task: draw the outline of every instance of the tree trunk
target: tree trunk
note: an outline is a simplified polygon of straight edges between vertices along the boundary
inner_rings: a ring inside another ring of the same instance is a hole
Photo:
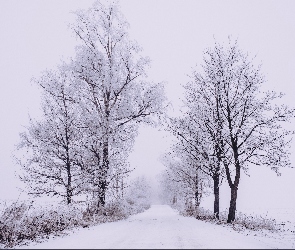
[[[121,183],[121,195],[123,199],[124,196],[124,181],[122,176]]]
[[[72,193],[71,188],[67,188],[67,204],[70,204],[72,201]]]
[[[219,219],[219,174],[218,174],[213,177],[214,185],[214,214],[217,219]]]
[[[69,158],[68,149],[67,150],[67,165],[66,163],[67,169],[67,181],[66,192],[67,204],[70,204],[72,201],[73,192],[72,191],[72,181],[71,170],[71,166]]]
[[[219,188],[220,176],[220,172],[222,157],[223,152],[222,151],[224,147],[223,145],[223,141],[221,138],[221,132],[222,124],[220,124],[219,111],[218,111],[218,115],[219,129],[218,134],[219,132],[219,140],[218,138],[219,143],[215,144],[215,149],[217,156],[217,165],[214,172],[213,173],[214,191],[214,214],[217,220],[218,218],[219,220],[219,199],[220,201],[219,193],[220,195]],[[217,100],[217,111],[219,106],[219,105]]]
[[[177,203],[177,199],[176,196],[173,196],[172,203],[173,205]]]
[[[200,204],[199,195],[198,189],[195,193],[195,207],[198,208]]]
[[[201,198],[202,189],[201,191],[199,185],[199,180],[198,171],[196,171],[195,180],[195,195],[194,193],[195,198],[194,196],[195,202],[195,208],[198,208],[200,204]]]
[[[99,192],[98,203],[98,207],[102,206],[103,208],[105,205],[105,201],[106,185],[106,180],[102,180],[100,181],[99,182],[99,190],[100,188]]]
[[[238,150],[237,141],[232,135],[232,133],[231,120],[229,120],[231,136],[231,141],[233,152],[235,163],[235,176],[234,183],[231,181],[230,172],[227,164],[226,168],[227,180],[228,178],[229,185],[231,189],[231,197],[229,210],[227,223],[232,223],[235,219],[236,207],[237,195],[238,187],[240,179],[241,165],[240,167],[239,155]]]
[[[70,125],[68,124],[69,118],[67,106],[64,92],[62,92],[63,99],[63,103],[65,114],[64,112],[65,118],[65,125],[66,123],[65,130],[65,144],[63,145],[65,149],[66,153],[66,162],[67,176],[66,195],[67,200],[67,204],[70,204],[72,201],[73,192],[72,185],[72,175],[70,151],[70,134],[69,136]]]
[[[107,179],[107,174],[109,167],[109,151],[108,135],[107,135],[104,142],[103,147],[103,160],[101,170],[101,174],[99,182],[99,189],[98,206],[105,206],[105,197],[107,186],[106,177]]]
[[[110,96],[110,92],[106,92],[104,100],[106,120],[105,127],[105,134],[103,140],[103,150],[101,170],[101,175],[99,179],[99,202],[98,206],[105,206],[105,199],[107,186],[107,182],[106,180],[109,168],[109,135],[110,137],[109,130],[109,120],[110,112],[109,108]]]
[[[236,208],[237,194],[238,188],[236,186],[232,186],[231,189],[231,197],[229,210],[227,223],[230,223],[234,221],[235,219]]]

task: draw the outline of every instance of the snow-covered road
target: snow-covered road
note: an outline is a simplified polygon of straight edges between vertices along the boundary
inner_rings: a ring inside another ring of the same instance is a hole
[[[106,248],[110,249],[119,248],[134,248],[138,249],[143,248],[240,248],[293,248],[294,240],[281,237],[269,238],[271,237],[256,236],[252,233],[248,235],[245,232],[241,233],[236,232],[230,227],[208,223],[191,218],[178,215],[177,211],[166,205],[154,205],[149,209],[142,213],[132,216],[125,220],[121,221],[103,224],[89,228],[84,228],[76,229],[67,236],[54,238],[42,243],[32,243],[28,246],[21,246],[21,248],[63,248]]]

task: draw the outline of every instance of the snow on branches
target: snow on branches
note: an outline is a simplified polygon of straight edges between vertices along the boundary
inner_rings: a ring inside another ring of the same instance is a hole
[[[66,189],[68,204],[77,192],[90,192],[97,201],[97,206],[104,206],[108,187],[119,186],[113,183],[121,182],[120,178],[125,178],[130,171],[127,159],[137,134],[138,124],[143,122],[152,125],[157,125],[159,116],[164,112],[164,88],[161,83],[155,84],[145,81],[146,69],[149,64],[149,58],[141,56],[141,49],[137,43],[129,39],[127,29],[129,25],[120,11],[118,4],[113,2],[105,5],[97,0],[90,9],[75,11],[76,22],[70,25],[80,44],[76,48],[76,56],[68,63],[63,63],[58,70],[44,73],[42,77],[35,82],[42,87],[42,94],[46,100],[42,103],[44,117],[42,122],[34,122],[22,136],[21,147],[29,149],[33,152],[29,157],[29,162],[23,165],[27,174],[24,180],[36,187],[36,182],[40,186],[39,190],[44,189],[40,194],[50,194],[61,195]],[[34,170],[31,163],[34,162]]]

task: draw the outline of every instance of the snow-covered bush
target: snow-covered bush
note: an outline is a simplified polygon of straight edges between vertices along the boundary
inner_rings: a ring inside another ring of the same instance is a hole
[[[111,221],[124,219],[133,214],[139,213],[144,211],[150,207],[151,201],[151,188],[146,178],[144,176],[133,179],[128,186],[119,192],[115,193],[110,192],[107,198],[107,204],[103,207],[97,207],[98,202],[96,200],[88,201],[87,206],[84,212],[84,218],[93,221],[96,219],[92,217],[103,215],[107,221]]]
[[[196,207],[189,205],[190,206],[186,206],[182,211],[181,209],[180,214],[186,216],[195,217],[196,219],[208,221],[212,221],[216,220],[216,219],[213,212],[209,210],[207,210],[201,207]]]
[[[239,211],[236,215],[235,221],[231,224],[236,225],[236,224],[241,225],[246,228],[252,230],[257,230],[264,229],[272,231],[276,231],[280,229],[280,227],[277,223],[275,219],[267,218],[263,217],[259,215],[247,215],[240,212]],[[226,220],[227,216],[224,212],[223,215],[223,219]]]
[[[104,207],[96,208],[85,203],[67,205],[63,204],[42,206],[33,204],[32,202],[15,202],[1,210],[0,217],[0,249],[2,244],[6,247],[12,247],[24,241],[47,237],[51,234],[58,234],[64,230],[76,227],[87,227],[103,223],[124,219],[133,214],[144,211],[149,206],[140,199],[135,199],[132,204],[123,199],[116,201],[108,202]]]
[[[85,221],[87,221],[92,224],[98,221],[102,222],[106,222],[115,221],[127,218],[129,216],[129,212],[123,200],[115,200],[107,203],[104,207],[96,208],[95,206],[91,206],[86,209],[83,213],[83,217]]]
[[[55,232],[59,232],[77,226],[81,226],[85,224],[82,215],[82,209],[76,206],[66,206],[62,205],[55,207],[47,207],[33,206],[32,204],[25,202],[16,202],[6,208],[0,216],[0,242],[10,247],[24,240],[29,240],[48,235]]]
[[[265,230],[276,231],[280,230],[280,226],[275,219],[267,218],[262,216],[256,215],[248,215],[238,212],[236,215],[235,219],[230,225],[236,230],[242,229],[259,230]],[[221,212],[219,216],[219,220],[215,217],[214,213],[210,210],[205,209],[201,207],[188,206],[181,210],[180,209],[180,214],[184,216],[194,217],[195,218],[201,220],[213,222],[217,224],[227,224],[227,212],[225,211]]]

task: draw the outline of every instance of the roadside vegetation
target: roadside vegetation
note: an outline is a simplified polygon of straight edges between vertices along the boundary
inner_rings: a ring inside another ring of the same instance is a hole
[[[209,210],[199,207],[189,206],[184,209],[180,210],[180,214],[184,216],[193,217],[199,220],[206,221],[216,224],[221,225],[228,225],[237,231],[242,231],[246,229],[250,230],[255,231],[267,230],[271,232],[277,232],[283,229],[281,225],[274,219],[259,215],[249,215],[239,212],[236,213],[236,217],[234,221],[230,224],[227,223],[227,212],[225,211],[220,212],[218,220],[213,212]]]
[[[124,198],[116,199],[106,202],[105,206],[97,208],[93,201],[81,202],[74,202],[71,204],[59,203],[46,205],[34,204],[34,201],[17,201],[10,204],[4,204],[0,212],[0,245],[6,248],[10,248],[14,246],[35,240],[47,238],[51,235],[62,235],[67,230],[77,227],[88,227],[107,222],[111,222],[125,219],[130,215],[139,213],[144,211],[150,207],[150,197],[149,188],[144,178],[138,178],[132,182],[129,188],[127,188]]]

